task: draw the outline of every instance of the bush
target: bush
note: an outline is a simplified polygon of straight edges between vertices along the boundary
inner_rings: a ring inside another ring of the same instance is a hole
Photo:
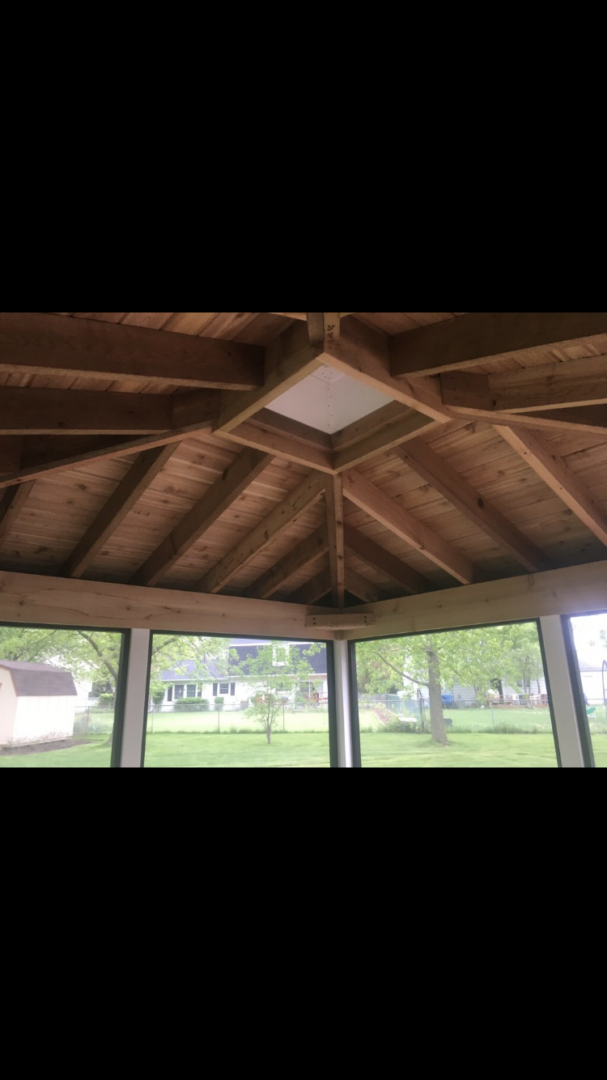
[[[215,706],[215,710],[219,712],[223,710],[224,706],[224,697],[216,697],[214,700]]]
[[[209,710],[209,704],[208,700],[202,699],[180,699],[174,703],[174,710],[177,712],[205,712]]]
[[[111,693],[104,693],[99,695],[98,702],[99,700],[99,707],[108,710],[114,709],[115,705],[115,695]]]

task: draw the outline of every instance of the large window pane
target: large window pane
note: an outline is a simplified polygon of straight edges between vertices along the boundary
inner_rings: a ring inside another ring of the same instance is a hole
[[[123,635],[117,632],[0,626],[0,768],[23,767],[109,767],[111,762],[117,692],[120,675]]]
[[[362,767],[557,767],[557,758],[537,622],[410,636],[358,643],[356,649]]]
[[[145,767],[263,767],[328,767],[330,763],[327,654],[326,644],[237,638],[229,639],[161,635],[153,635],[149,709],[146,737]]]
[[[607,612],[603,614],[575,617],[571,619],[577,661],[580,675],[583,705],[587,715],[587,722],[593,749],[596,767],[607,767]]]

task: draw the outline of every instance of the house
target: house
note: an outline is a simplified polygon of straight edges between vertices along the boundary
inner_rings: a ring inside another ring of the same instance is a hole
[[[225,662],[210,660],[199,663],[192,659],[183,661],[171,669],[162,672],[160,680],[167,685],[160,711],[172,711],[176,702],[185,699],[204,699],[212,705],[217,697],[224,697],[224,708],[238,709],[247,707],[256,690],[255,679],[247,677],[247,659],[257,659],[260,647],[270,645],[270,640],[246,639],[236,639],[230,642],[230,656],[226,655]],[[328,697],[328,685],[326,648],[307,656],[312,642],[291,643],[303,659],[310,665],[311,671],[307,694],[310,698],[326,702]]]
[[[578,661],[580,672],[583,691],[586,699],[589,704],[601,704],[607,699],[607,662],[602,662],[596,659],[590,661],[580,658]]]
[[[0,665],[0,745],[10,745],[63,740],[73,735],[75,710],[78,695],[72,675],[68,672],[47,664],[28,663],[1,660]]]

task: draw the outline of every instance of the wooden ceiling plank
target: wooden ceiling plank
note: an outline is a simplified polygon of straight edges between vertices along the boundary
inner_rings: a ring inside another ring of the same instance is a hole
[[[207,573],[195,587],[197,591],[213,593],[218,592],[228,584],[231,579],[259,553],[263,551],[289,525],[294,522],[310,507],[320,500],[324,494],[324,477],[319,473],[312,473],[276,507],[271,512],[266,518],[249,533],[213,568]]]
[[[33,490],[35,483],[31,482],[8,491],[4,494],[4,498],[0,502],[0,542],[1,544],[15,524]]]
[[[416,594],[428,591],[430,587],[430,582],[400,559],[355,528],[346,524],[344,532],[346,548],[376,570],[391,577],[409,593]]]
[[[303,570],[311,563],[328,552],[329,548],[328,532],[326,526],[322,526],[299,544],[274,566],[245,591],[244,595],[253,598],[268,599],[287,584],[291,577]]]
[[[529,413],[509,413],[468,406],[454,406],[449,406],[454,417],[468,420],[479,420],[495,426],[507,426],[547,432],[554,431],[585,433],[607,437],[607,406],[596,405],[577,408],[575,407]]]
[[[543,480],[602,543],[607,545],[607,516],[583,484],[559,456],[547,447],[537,435],[530,431],[500,427],[499,432],[505,440],[526,462],[535,473]]]
[[[91,564],[100,550],[117,529],[167,463],[178,448],[178,444],[170,444],[161,447],[145,451],[132,466],[82,538],[64,565],[62,573],[67,577],[80,578]]]
[[[192,336],[188,334],[172,334],[144,327],[87,321],[35,313],[1,313],[0,318],[0,372],[39,375],[54,375],[136,381],[147,384],[151,381],[160,381],[184,387],[248,391],[261,387],[263,383],[263,351],[261,347]]]
[[[344,532],[344,501],[343,476],[333,476],[326,479],[326,503],[327,525],[329,544],[329,561],[331,577],[332,602],[335,607],[342,608],[345,603],[345,555]]]
[[[387,595],[383,589],[363,577],[348,567],[346,567],[345,576],[345,586],[348,592],[365,603],[372,603],[387,599]]]
[[[154,586],[190,549],[247,489],[272,462],[272,456],[248,449],[241,453],[163,541],[134,576],[131,583],[135,585]]]
[[[288,602],[290,603],[306,605],[313,604],[317,602],[331,592],[331,572],[328,566],[296,591],[289,595]]]
[[[539,347],[561,347],[607,334],[607,313],[469,313],[457,318],[393,336],[389,342],[391,376],[399,379],[440,374],[449,370],[464,370],[468,367],[481,365],[488,360]]]
[[[469,584],[479,578],[478,570],[466,556],[441,538],[428,527],[356,471],[352,470],[344,475],[344,492],[348,499],[382,524],[386,528],[421,552],[429,559],[464,584]]]
[[[416,440],[403,447],[398,448],[396,452],[402,461],[493,540],[503,549],[509,552],[528,570],[533,572],[549,568],[549,559],[471,485],[462,475],[455,472],[446,461],[420,440]]]

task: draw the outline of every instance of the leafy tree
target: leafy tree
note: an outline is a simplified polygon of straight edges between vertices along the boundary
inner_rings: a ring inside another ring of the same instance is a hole
[[[234,649],[231,656],[231,672],[246,681],[252,688],[252,702],[246,714],[263,728],[268,744],[271,744],[272,733],[282,715],[285,699],[292,699],[302,695],[306,683],[320,681],[306,658],[320,651],[320,646],[312,645],[302,653],[296,646],[273,641],[266,645],[256,646],[256,656],[250,656],[239,662]]]
[[[89,680],[104,687],[108,693],[115,695],[120,668],[121,635],[102,631],[53,629],[49,630],[14,627],[0,627],[0,659],[55,664],[70,670],[78,681]],[[191,677],[197,681],[210,681],[213,677],[212,664],[227,656],[229,642],[224,639],[155,634],[153,638],[151,668],[151,691],[154,699],[163,687],[160,672],[171,667],[186,674],[185,661],[195,661]]]
[[[387,693],[394,689],[395,675],[400,679],[400,689],[408,689],[412,686],[422,686],[428,689],[432,737],[440,745],[448,744],[441,693],[455,684],[474,687],[477,697],[483,699],[495,680],[504,680],[530,688],[532,680],[540,678],[543,669],[537,631],[535,624],[522,624],[517,626],[500,626],[396,638],[386,640],[360,643],[357,648],[357,665],[359,673],[359,691],[364,692]]]

